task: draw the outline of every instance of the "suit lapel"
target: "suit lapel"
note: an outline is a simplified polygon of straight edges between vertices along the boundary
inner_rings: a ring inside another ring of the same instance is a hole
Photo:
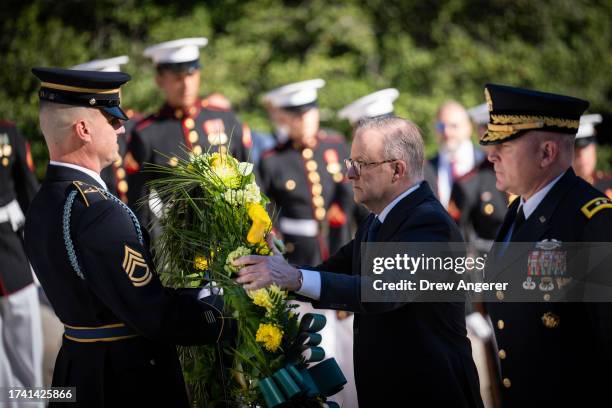
[[[416,190],[409,194],[397,203],[389,213],[386,218],[379,231],[377,237],[377,241],[383,242],[390,241],[396,232],[401,226],[411,215],[411,211],[425,200],[428,198],[435,198],[431,189],[426,181],[422,181],[420,186]]]

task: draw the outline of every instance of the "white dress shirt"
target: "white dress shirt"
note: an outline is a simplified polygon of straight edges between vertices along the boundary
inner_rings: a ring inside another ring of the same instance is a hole
[[[453,179],[451,162],[454,157],[455,163],[455,167],[456,177],[460,177],[468,173],[474,168],[475,164],[474,146],[471,140],[466,140],[461,143],[456,151],[452,153],[444,148],[440,149],[438,162],[437,175],[437,183],[439,199],[443,206],[447,209],[449,203],[454,180]]]
[[[105,183],[102,179],[99,174],[92,170],[81,166],[70,163],[60,162],[51,160],[50,163],[52,165],[66,167],[83,172],[84,173],[91,177],[101,185],[104,189],[108,189]]]
[[[310,298],[316,300],[320,299],[321,287],[321,277],[319,272],[306,269],[300,269],[303,279],[301,288],[296,293]],[[404,198],[420,187],[421,183],[419,182],[402,193],[387,205],[377,216],[382,225],[392,209]]]

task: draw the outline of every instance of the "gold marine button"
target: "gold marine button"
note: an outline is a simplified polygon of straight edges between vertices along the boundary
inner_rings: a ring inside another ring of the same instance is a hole
[[[168,160],[168,164],[172,167],[176,167],[178,164],[178,158],[176,157],[172,157]]]
[[[114,162],[115,166],[121,166],[123,162],[123,159],[120,157]]]
[[[321,196],[315,196],[312,201],[313,201],[314,206],[320,208],[324,206],[324,198]]]
[[[502,382],[505,388],[510,388],[511,386],[511,382],[509,378],[504,378]]]
[[[310,172],[308,175],[308,177],[311,183],[315,184],[320,182],[320,175],[316,172]]]
[[[176,109],[174,113],[176,118],[181,119],[183,116],[183,111],[180,109]]]
[[[126,175],[125,170],[123,168],[119,168],[116,170],[116,174],[117,178],[122,179],[124,179]]]
[[[499,330],[503,330],[505,326],[505,322],[501,319],[497,321],[497,326]]]
[[[285,184],[285,188],[289,191],[290,191],[294,190],[296,186],[296,182],[294,180],[290,179],[288,180],[287,180]]]
[[[493,204],[489,203],[487,203],[484,207],[484,212],[486,215],[490,215],[493,214],[494,210],[494,208]]]
[[[192,150],[193,154],[197,155],[201,155],[202,153],[202,147],[198,145],[195,145]]]
[[[5,168],[6,167],[9,165],[9,159],[7,157],[3,157],[5,158],[2,158],[2,164]]]
[[[344,177],[342,174],[343,173],[335,173],[333,176],[333,178],[334,182],[339,183],[343,181]]]
[[[191,118],[186,118],[183,123],[184,123],[184,126],[188,129],[192,129],[195,127],[195,123],[193,119]]]
[[[7,144],[5,146],[4,144],[2,151],[5,157],[6,156],[10,156],[12,152],[12,146]]]
[[[318,166],[316,162],[317,161],[312,160],[308,160],[306,163],[306,169],[311,172],[314,171],[316,171]]]
[[[313,157],[313,153],[312,149],[308,148],[305,148],[302,152],[302,156],[306,159],[308,160],[312,158]]]
[[[507,355],[505,350],[504,349],[500,349],[498,352],[498,355],[501,360],[505,359]]]
[[[122,193],[126,193],[128,190],[128,184],[125,180],[121,180],[117,185],[118,191]]]
[[[189,132],[188,138],[191,143],[195,143],[198,141],[199,137],[197,131],[193,130]]]
[[[327,165],[326,168],[329,173],[334,174],[339,173],[342,169],[341,164],[337,162],[335,162]]]
[[[325,218],[326,212],[327,211],[323,208],[317,208],[315,211],[315,218],[320,221],[321,221]]]
[[[313,195],[317,196],[322,194],[322,185],[319,183],[313,183],[312,186],[311,190]]]

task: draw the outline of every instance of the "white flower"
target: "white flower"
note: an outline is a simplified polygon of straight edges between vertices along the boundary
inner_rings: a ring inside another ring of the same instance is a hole
[[[247,162],[240,162],[238,165],[238,169],[239,173],[243,176],[249,176],[253,171],[254,164]]]

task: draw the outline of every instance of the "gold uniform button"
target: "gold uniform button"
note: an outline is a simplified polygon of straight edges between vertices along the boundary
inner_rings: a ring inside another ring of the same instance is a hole
[[[315,218],[320,221],[321,221],[325,218],[326,212],[327,211],[323,208],[317,208],[315,211]]]
[[[546,301],[550,301],[550,294],[544,294],[543,298],[545,302]]]
[[[2,164],[5,168],[6,167],[9,165],[9,159],[5,157],[2,160]]]
[[[168,160],[168,164],[172,167],[176,167],[178,164],[178,158],[176,157],[172,157]]]
[[[321,182],[320,181],[320,177],[318,173],[316,172],[313,172],[309,173],[308,177],[312,184]]]
[[[310,160],[306,162],[306,169],[311,172],[314,171],[316,171],[318,166],[316,162],[314,160]]]
[[[322,191],[322,185],[319,183],[314,183],[311,190],[313,195],[318,196],[316,195],[321,195]]]
[[[191,118],[186,118],[184,121],[184,126],[188,129],[193,129],[195,125],[195,123],[193,119]]]
[[[127,193],[128,189],[128,184],[125,180],[121,180],[118,184],[117,187],[119,192],[123,193]]]
[[[506,378],[504,378],[502,382],[505,388],[509,388],[511,387],[511,383],[510,379]]]
[[[192,152],[196,155],[201,155],[202,153],[202,147],[198,145],[197,145],[193,147]]]
[[[493,214],[494,210],[494,206],[491,203],[487,203],[484,207],[484,212],[486,215],[490,215]]]
[[[116,170],[116,174],[117,178],[122,179],[124,179],[126,175],[125,170],[123,168],[119,168]]]
[[[121,166],[123,162],[123,159],[120,157],[113,163],[117,166]]]
[[[505,359],[507,355],[505,350],[501,349],[498,351],[498,355],[501,360]]]
[[[334,182],[339,183],[343,181],[344,177],[342,174],[343,173],[335,173],[333,176],[333,178]]]
[[[179,109],[175,110],[175,117],[179,119],[181,119],[183,116],[183,111]]]
[[[307,148],[302,151],[302,156],[306,159],[308,160],[312,158],[313,157],[313,153],[312,149],[308,148]]]
[[[198,141],[199,137],[197,131],[193,130],[189,132],[188,138],[191,143],[195,143]]]
[[[285,184],[285,188],[289,191],[290,191],[294,190],[296,186],[296,182],[294,180],[290,179],[291,180],[287,180]]]
[[[502,320],[498,320],[497,322],[497,326],[499,330],[503,330],[505,326],[505,322]]]
[[[504,299],[504,293],[501,291],[497,291],[496,294],[497,299],[501,301],[502,300]]]
[[[321,196],[317,196],[313,198],[313,203],[315,206],[316,207],[320,208],[324,206],[324,198]]]
[[[8,145],[4,145],[3,150],[4,157],[5,156],[10,156],[12,152],[12,146],[7,144]]]
[[[340,164],[341,163],[336,162],[335,163],[331,163],[326,166],[327,171],[332,174],[335,174],[340,172],[342,168]]]

